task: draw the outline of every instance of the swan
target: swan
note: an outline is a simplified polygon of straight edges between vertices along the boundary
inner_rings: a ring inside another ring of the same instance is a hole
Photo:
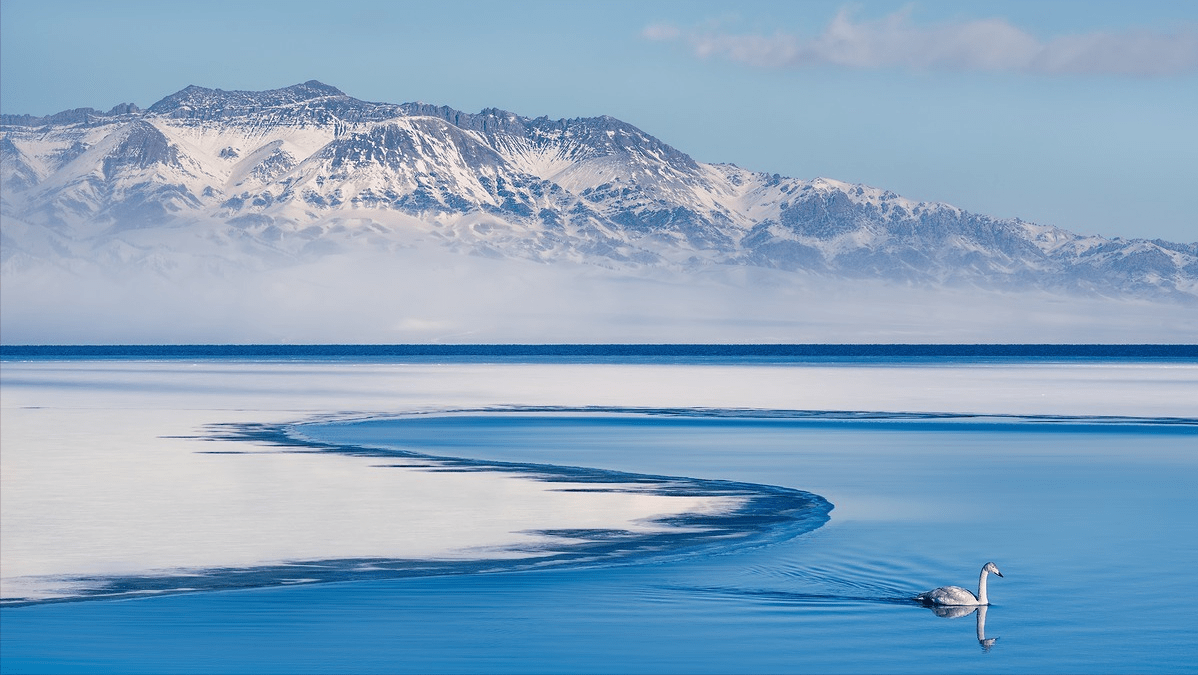
[[[979,578],[979,588],[976,596],[970,591],[964,588],[956,586],[950,586],[940,587],[918,595],[915,599],[925,604],[945,606],[984,606],[989,605],[987,593],[987,574],[992,573],[999,577],[1003,576],[997,567],[993,562],[988,562],[982,567]]]

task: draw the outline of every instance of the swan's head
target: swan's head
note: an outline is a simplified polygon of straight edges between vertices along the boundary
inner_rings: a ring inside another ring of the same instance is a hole
[[[983,568],[983,571],[997,575],[999,577],[1003,577],[997,566],[992,562],[987,562]]]

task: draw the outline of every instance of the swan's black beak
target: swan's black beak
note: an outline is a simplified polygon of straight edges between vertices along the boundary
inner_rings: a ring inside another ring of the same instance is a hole
[[[999,578],[1003,577],[1002,573],[997,571],[995,573]]]

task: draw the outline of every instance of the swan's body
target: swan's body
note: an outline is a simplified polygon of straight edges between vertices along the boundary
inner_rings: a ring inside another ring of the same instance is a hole
[[[984,606],[989,605],[987,593],[987,574],[992,573],[1000,577],[1004,576],[993,562],[988,562],[981,570],[979,580],[979,589],[976,595],[967,589],[956,586],[950,586],[940,587],[918,595],[915,599],[926,604],[941,606]]]

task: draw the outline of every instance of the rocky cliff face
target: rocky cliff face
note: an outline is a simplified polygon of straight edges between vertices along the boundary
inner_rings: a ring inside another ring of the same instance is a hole
[[[83,108],[45,117],[4,114],[0,131],[4,272],[13,275],[35,262],[107,261],[111,265],[160,266],[165,255],[201,255],[220,265],[252,267],[363,249],[379,252],[399,247],[434,246],[492,257],[589,263],[605,267],[654,267],[682,271],[715,266],[749,266],[909,284],[1198,299],[1198,244],[1079,236],[1057,228],[972,214],[945,204],[915,202],[883,190],[825,179],[801,180],[698,162],[637,128],[609,117],[562,120],[530,119],[492,108],[474,114],[418,103],[394,104],[359,101],[328,85],[313,81],[266,92],[229,92],[190,86],[142,110],[128,103],[105,113]]]

